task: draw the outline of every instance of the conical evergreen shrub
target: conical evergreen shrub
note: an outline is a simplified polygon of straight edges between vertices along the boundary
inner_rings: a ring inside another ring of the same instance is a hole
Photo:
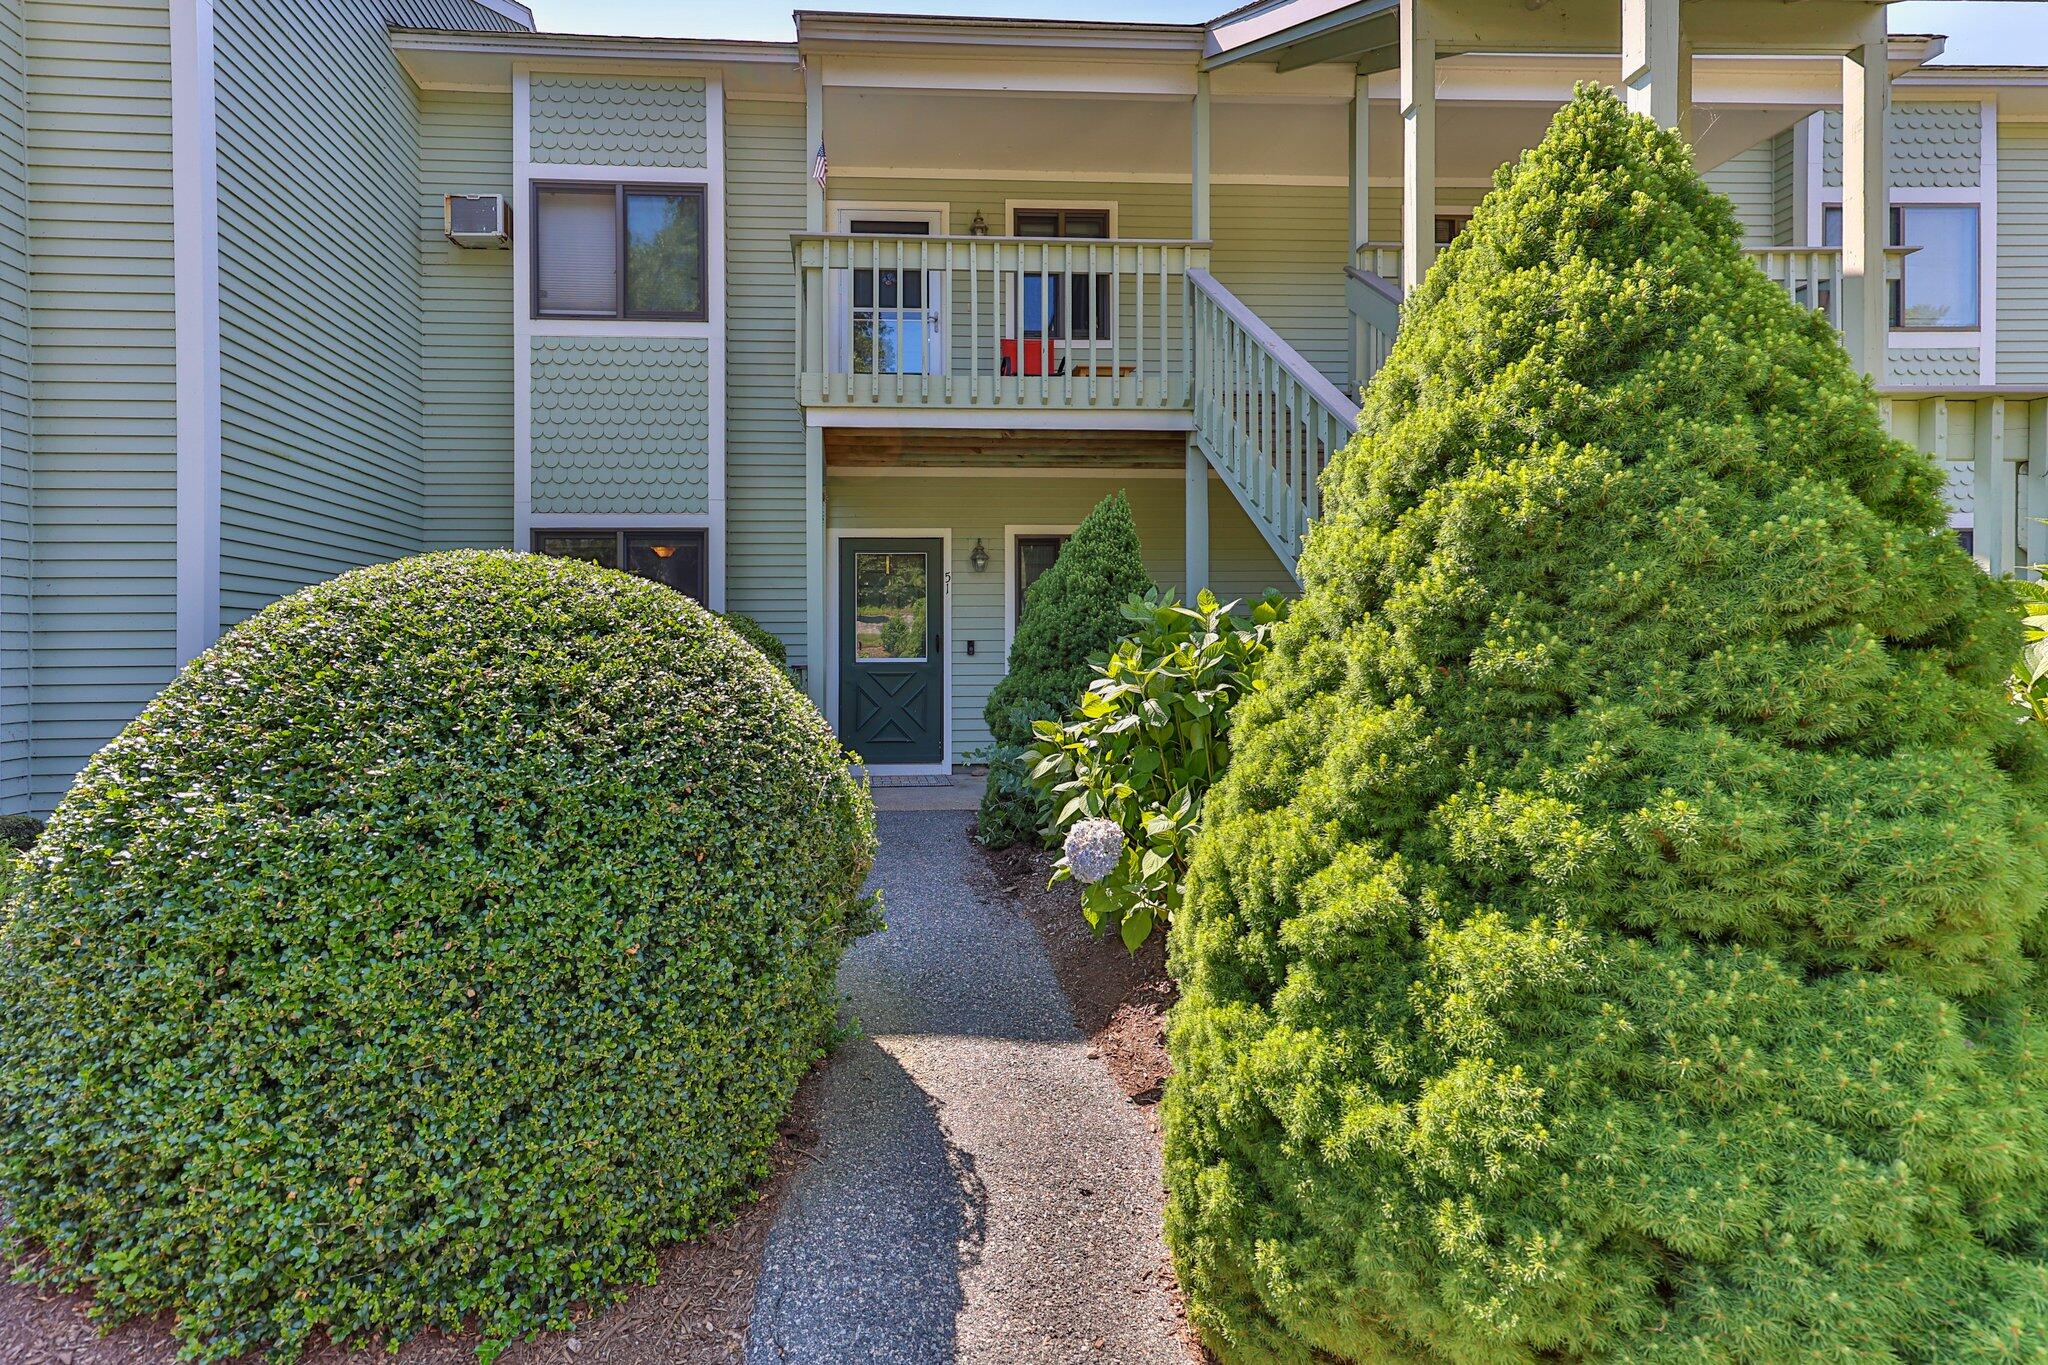
[[[1065,716],[1093,679],[1089,658],[1111,650],[1129,628],[1120,611],[1124,603],[1152,586],[1144,568],[1140,543],[1126,494],[1121,490],[1104,498],[1077,527],[1052,564],[1029,588],[1009,655],[1007,673],[992,690],[983,715],[997,745],[1018,746],[1033,743],[1032,721]]]
[[[1731,207],[1698,179],[1682,141],[1587,87],[1496,188],[1414,297],[1354,441],[1330,471],[1300,600],[1268,666],[1269,691],[1246,702],[1170,945],[1184,994],[1170,1030],[1176,1073],[1166,1096],[1168,1235],[1201,1328],[1228,1362],[1999,1361],[2048,1358],[2048,1030],[2042,1026],[2047,785],[2033,727],[2011,724],[2000,684],[2020,641],[2012,612],[1948,534],[1931,462],[1888,437],[1831,330],[1743,261]]]

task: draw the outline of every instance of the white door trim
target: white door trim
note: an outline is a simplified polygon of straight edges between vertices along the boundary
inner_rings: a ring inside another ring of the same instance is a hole
[[[825,715],[835,734],[840,733],[840,597],[839,566],[843,539],[937,538],[942,544],[941,700],[942,754],[937,763],[864,765],[865,771],[877,775],[951,775],[953,754],[952,675],[953,638],[952,617],[953,583],[952,528],[884,528],[848,527],[828,529],[824,612],[827,625],[825,652]]]

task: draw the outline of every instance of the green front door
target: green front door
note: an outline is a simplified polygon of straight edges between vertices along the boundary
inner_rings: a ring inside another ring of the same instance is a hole
[[[945,696],[941,631],[945,566],[942,541],[935,538],[844,539],[840,551],[840,727],[843,740],[869,765],[932,764],[942,761]]]

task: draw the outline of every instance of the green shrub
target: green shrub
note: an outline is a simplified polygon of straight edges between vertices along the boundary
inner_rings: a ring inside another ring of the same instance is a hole
[[[751,617],[740,613],[728,612],[720,617],[742,640],[753,646],[780,670],[788,671],[787,647],[780,638],[767,630]]]
[[[0,815],[0,846],[17,851],[25,851],[33,847],[43,831],[44,822],[26,814]]]
[[[1732,208],[1700,183],[1683,142],[1585,88],[1497,186],[1410,301],[1391,359],[1369,390],[1358,436],[1329,469],[1299,599],[1233,732],[1236,755],[1214,794],[1169,948],[1181,984],[1165,1113],[1169,1239],[1200,1327],[1227,1361],[1552,1362],[1978,1361],[2039,1359],[2048,1336],[2047,786],[2038,727],[2013,724],[2002,686],[2020,642],[2010,603],[1947,534],[1937,469],[1885,431],[1832,331],[1744,262]]]
[[[842,748],[791,682],[707,612],[668,588],[573,561],[494,552],[429,555],[355,572],[284,599],[225,635],[90,762],[36,850],[0,942],[0,1182],[13,1240],[59,1288],[89,1287],[106,1317],[173,1312],[187,1349],[206,1360],[262,1349],[289,1360],[312,1332],[395,1341],[474,1316],[490,1354],[511,1335],[568,1325],[572,1308],[653,1276],[655,1243],[698,1235],[749,1196],[794,1089],[834,1028],[834,964],[866,912],[860,888],[875,852],[871,805]]]
[[[997,744],[1022,747],[1034,742],[1033,721],[1063,716],[1092,679],[1091,658],[1106,654],[1124,634],[1123,602],[1152,586],[1143,566],[1141,548],[1127,498],[1121,490],[1103,499],[1086,517],[1060,551],[1054,563],[1029,587],[1009,655],[1007,672],[992,690],[983,715]]]
[[[1134,952],[1158,925],[1168,924],[1181,905],[1188,859],[1208,791],[1230,762],[1230,720],[1238,700],[1261,685],[1257,674],[1288,604],[1272,591],[1244,617],[1203,591],[1192,608],[1154,590],[1125,604],[1121,613],[1135,629],[1112,652],[1067,722],[1040,722],[1038,742],[1027,751],[1031,779],[1060,833],[1083,818],[1110,819],[1124,831],[1124,851],[1114,873],[1082,886],[1081,909],[1097,933],[1114,930]],[[1055,882],[1073,875],[1064,857],[1055,869]]]
[[[992,690],[983,710],[996,752],[978,826],[978,838],[990,847],[1003,847],[1044,826],[1049,812],[1041,810],[1021,769],[1000,778],[995,773],[1007,750],[1013,754],[1034,742],[1033,723],[1063,716],[1075,703],[1092,676],[1091,659],[1105,655],[1123,635],[1122,602],[1152,587],[1143,566],[1141,548],[1126,495],[1121,490],[1103,499],[1078,526],[1053,563],[1028,589],[1008,660],[1008,671]]]
[[[987,775],[976,828],[976,839],[989,848],[1003,848],[1042,841],[1040,804],[1028,774],[1027,750],[1012,746],[992,746],[980,754],[987,759]]]
[[[2023,640],[2021,656],[2007,687],[2022,720],[2048,723],[2048,579],[2015,582],[2014,589],[2022,622]],[[2044,573],[2038,566],[2034,572]]]

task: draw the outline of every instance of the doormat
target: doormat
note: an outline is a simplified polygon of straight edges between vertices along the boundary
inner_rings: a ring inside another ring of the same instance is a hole
[[[878,788],[916,787],[943,788],[953,785],[954,778],[944,775],[875,775],[870,777],[871,786]]]

